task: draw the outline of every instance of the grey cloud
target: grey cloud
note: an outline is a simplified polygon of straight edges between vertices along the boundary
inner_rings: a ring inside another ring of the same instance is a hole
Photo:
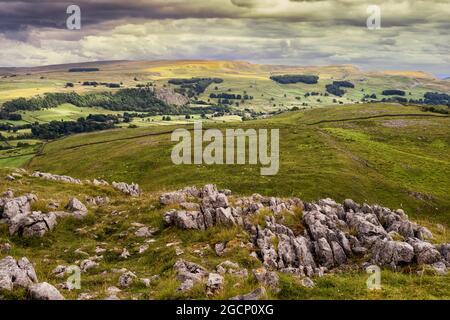
[[[405,0],[399,3],[392,1],[382,1],[382,30],[370,31],[365,26],[367,16],[364,3],[356,0],[290,1],[269,0],[255,4],[257,0],[130,0],[123,2],[108,0],[93,1],[81,0],[76,1],[82,8],[83,26],[81,31],[70,31],[64,28],[67,2],[61,0],[40,2],[34,7],[35,1],[0,1],[0,66],[36,65],[95,60],[134,59],[237,59],[280,64],[325,64],[356,63],[369,69],[383,69],[422,68],[426,70],[449,69],[448,13],[450,13],[450,3],[442,1]]]

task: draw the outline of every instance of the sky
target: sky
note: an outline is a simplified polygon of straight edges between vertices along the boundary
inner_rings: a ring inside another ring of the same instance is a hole
[[[450,75],[450,0],[398,0],[394,1],[366,0],[125,0],[99,0],[95,1],[81,0],[40,0],[8,1],[0,0],[0,67],[35,66],[64,63],[107,60],[211,59],[230,60],[243,60],[251,62],[290,65],[317,65],[352,64],[367,70],[421,70],[441,76]],[[69,16],[66,11],[70,4],[78,5],[81,10],[81,30],[67,30],[66,21]],[[371,30],[367,28],[368,5],[378,5],[381,13],[381,29]]]

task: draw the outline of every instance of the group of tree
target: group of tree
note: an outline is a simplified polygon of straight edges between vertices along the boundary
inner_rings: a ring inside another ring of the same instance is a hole
[[[101,70],[97,68],[96,68],[72,68],[67,71],[69,72],[97,72]]]
[[[87,121],[104,122],[109,122],[114,123],[116,124],[120,122],[119,116],[115,115],[105,114],[89,114],[86,118]],[[125,113],[122,118],[124,118],[126,117],[126,113]],[[133,117],[129,117],[127,118],[131,118]]]
[[[408,103],[408,99],[403,97],[399,97],[397,96],[395,97],[383,98],[382,97],[381,102],[394,102],[403,104],[407,104]]]
[[[0,111],[0,120],[18,121],[22,120],[22,116],[21,114],[5,112],[6,111]]]
[[[384,90],[382,93],[382,95],[387,96],[395,95],[398,96],[404,96],[406,95],[405,91],[401,90],[394,89],[390,89],[388,90]]]
[[[431,106],[423,106],[422,109],[422,111],[426,112],[430,112],[444,114],[449,115],[450,113],[450,107],[444,108],[445,107]]]
[[[319,92],[306,92],[304,95],[304,97],[317,96],[322,96],[323,94]]]
[[[326,91],[331,94],[335,96],[342,97],[346,92],[345,90],[341,89],[342,87],[347,88],[353,88],[355,87],[354,84],[348,81],[333,81],[333,83],[331,84],[326,85]]]
[[[211,93],[209,97],[212,99],[218,99],[237,100],[252,100],[253,98],[254,97],[247,94],[242,95],[240,94],[218,93],[219,94],[212,93]]]
[[[355,85],[352,83],[348,81],[333,81],[333,85],[335,85],[339,87],[351,88],[355,88]]]
[[[430,92],[425,93],[423,98],[419,99],[408,99],[402,96],[398,96],[386,98],[381,99],[381,102],[398,102],[404,104],[428,105],[437,106],[446,106],[450,108],[450,95],[444,93]],[[441,113],[448,114],[447,109],[443,108],[424,107],[428,111],[437,112]]]
[[[31,124],[16,125],[12,125],[7,123],[0,123],[0,131],[16,132],[20,130],[26,129],[30,129],[31,128]]]
[[[193,78],[189,79],[170,79],[167,83],[174,85],[179,86],[177,92],[184,94],[191,98],[200,94],[204,93],[207,88],[213,83],[219,84],[223,82],[223,79],[217,78]]]
[[[340,87],[333,84],[329,84],[325,86],[327,92],[335,96],[341,97],[345,94],[345,90],[341,89]]]
[[[28,99],[23,98],[19,98],[8,101],[3,104],[3,111],[7,113],[13,113],[19,111],[32,111],[56,107],[64,103],[71,103],[75,105],[80,105],[82,98],[78,94],[74,93],[48,93],[42,96],[39,96]]]
[[[293,84],[298,83],[313,84],[317,84],[319,79],[319,77],[315,75],[278,75],[274,76],[271,76],[270,79],[278,83],[283,84]]]
[[[450,106],[450,96],[449,94],[433,92],[428,92],[424,94],[424,102],[425,104],[438,105],[445,105]]]
[[[105,86],[109,88],[120,88],[121,86],[121,84],[119,83],[111,83],[99,82],[101,83],[94,81],[86,81],[81,85],[86,86],[92,86],[96,87],[102,85],[100,86]]]
[[[114,123],[110,122],[99,122],[82,118],[80,118],[76,121],[52,121],[48,123],[36,124],[32,125],[31,130],[33,136],[37,138],[42,139],[49,140],[72,134],[97,131],[111,129],[115,127]]]
[[[91,93],[84,95],[80,95],[74,92],[66,93],[49,93],[42,96],[38,96],[30,99],[20,98],[5,102],[3,105],[3,111],[7,113],[11,113],[19,111],[29,111],[53,108],[65,103],[69,103],[79,107],[101,107],[105,109],[114,110],[148,112],[154,115],[159,114],[178,114],[183,107],[178,107],[170,106],[155,96],[151,88],[131,88],[129,89],[123,89],[116,92],[111,92]]]

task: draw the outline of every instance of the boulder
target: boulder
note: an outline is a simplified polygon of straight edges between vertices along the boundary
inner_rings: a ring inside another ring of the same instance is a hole
[[[230,300],[234,300],[251,301],[264,299],[266,295],[266,291],[264,287],[259,287],[261,288],[258,288],[252,292],[247,294],[238,296],[231,298],[230,299]]]
[[[69,271],[67,266],[59,265],[53,269],[52,272],[53,275],[58,278],[62,278],[67,274],[65,273],[69,272]]]
[[[409,238],[408,242],[414,249],[415,256],[418,264],[433,264],[438,262],[442,260],[441,253],[431,244],[427,242],[420,240],[416,238]]]
[[[446,244],[443,244],[438,246],[437,248],[441,254],[444,260],[448,262],[450,265],[450,243]]]
[[[99,264],[91,259],[84,259],[80,264],[80,268],[81,272],[86,272],[91,269],[97,267]]]
[[[186,279],[177,289],[178,292],[180,292],[184,293],[190,291],[194,286],[194,281],[190,279]]]
[[[70,211],[73,216],[79,218],[85,217],[88,211],[86,207],[82,202],[75,198],[71,198],[69,202],[66,206],[65,208]]]
[[[280,260],[282,263],[282,268],[288,268],[290,267],[295,268],[310,266],[314,268],[316,267],[316,262],[315,264],[314,258],[309,248],[311,244],[306,238],[301,236],[297,237],[290,237],[283,234],[279,236],[278,250],[279,260],[280,258],[279,264],[280,268]]]
[[[137,237],[141,237],[145,238],[150,237],[156,232],[156,230],[148,228],[149,227],[140,227],[135,233],[135,234]]]
[[[425,227],[419,227],[416,232],[415,234],[418,239],[423,240],[432,239],[433,237],[433,235],[431,231]]]
[[[18,287],[27,288],[32,284],[37,282],[37,277],[34,269],[32,265],[27,258],[23,257],[17,261],[11,256],[8,256],[0,260],[0,289],[12,291],[11,290]]]
[[[98,186],[107,186],[110,184],[106,181],[101,179],[94,179],[92,183],[93,185]]]
[[[12,246],[8,243],[2,243],[4,244],[0,244],[0,253],[8,253],[12,248]]]
[[[179,281],[183,282],[189,279],[193,281],[194,283],[203,281],[207,278],[209,273],[206,269],[199,265],[182,259],[180,259],[175,263],[174,267],[177,277]]]
[[[48,173],[45,173],[37,171],[30,176],[47,180],[51,180],[56,181],[68,183],[77,184],[81,185],[82,184],[81,180],[73,178],[69,176],[60,175],[56,175]]]
[[[60,207],[60,203],[59,202],[54,200],[50,200],[48,204],[47,203],[47,208],[52,209],[50,210],[55,210],[59,208]]]
[[[447,267],[445,263],[441,261],[433,264],[430,266],[433,268],[437,275],[443,276],[447,274]]]
[[[141,192],[138,184],[132,183],[131,185],[123,182],[113,182],[112,185],[114,188],[122,192],[123,193],[133,197],[139,197]]]
[[[95,197],[87,197],[86,202],[90,205],[95,206],[99,206],[104,205],[109,203],[110,201],[109,197],[105,196],[97,196]]]
[[[223,289],[224,282],[224,278],[220,274],[214,273],[210,273],[208,277],[207,283],[206,287],[208,296],[209,295],[213,295],[217,293]]]
[[[204,229],[204,225],[203,216],[200,212],[195,212],[181,211],[174,209],[169,211],[164,214],[164,219],[167,224],[176,226],[182,229]]]
[[[55,287],[45,282],[42,283],[34,284],[29,287],[28,290],[30,294],[32,299],[37,300],[64,300],[64,298],[61,294]]]
[[[3,212],[0,217],[7,219],[11,219],[18,215],[31,214],[31,208],[30,204],[37,198],[36,196],[29,194],[31,195],[26,195],[19,197],[11,199],[5,199],[2,206],[3,208]]]
[[[315,243],[315,251],[317,255],[320,265],[330,268],[334,267],[335,263],[333,255],[333,250],[326,239],[325,238],[321,238],[316,242]]]
[[[315,287],[315,283],[308,277],[306,277],[301,280],[301,284],[302,286],[307,288],[311,288]]]
[[[14,198],[14,193],[12,189],[9,189],[2,194],[2,195],[4,198],[8,198],[10,199]]]
[[[127,271],[121,275],[118,282],[119,287],[125,288],[130,286],[134,281],[137,277],[134,273],[130,271]]]
[[[355,212],[359,211],[360,207],[360,205],[355,202],[351,199],[345,199],[343,205],[345,212],[349,212],[351,209],[354,213]]]
[[[229,261],[225,261],[221,263],[216,267],[217,274],[218,273],[222,275],[227,274],[229,274],[234,276],[243,277],[247,277],[248,273],[247,269],[241,269],[239,265],[239,264]]]
[[[279,277],[277,273],[272,271],[268,271],[268,270],[264,268],[261,268],[253,270],[253,273],[258,282],[259,282],[273,289],[278,290],[280,289],[278,287],[279,283]]]
[[[56,215],[52,213],[48,214],[43,214],[40,212],[34,212],[31,214],[20,214],[15,216],[10,220],[9,227],[9,231],[11,235],[17,234],[26,238],[35,237],[40,237],[44,236],[46,232],[51,231],[57,223],[56,219]]]
[[[395,269],[399,266],[405,264],[411,263],[414,257],[414,248],[409,244],[405,242],[383,240],[379,240],[375,245],[373,249],[372,255],[372,259],[375,264],[382,266],[386,266]]]
[[[121,251],[120,257],[123,259],[128,259],[131,255],[127,248],[123,248],[122,253]]]
[[[232,212],[231,208],[224,208],[220,207],[216,209],[216,213],[215,220],[217,225],[223,224],[224,225],[234,225],[237,223],[236,222],[232,214]]]
[[[217,245],[216,243],[214,247],[215,253],[219,256],[221,256],[224,252],[225,248],[225,244],[221,243],[217,243]]]
[[[177,192],[172,192],[166,193],[160,196],[160,203],[164,205],[177,204],[185,203],[186,199],[186,194],[180,191],[175,191]]]

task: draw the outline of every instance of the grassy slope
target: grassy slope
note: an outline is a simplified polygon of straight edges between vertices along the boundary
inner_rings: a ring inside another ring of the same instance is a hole
[[[100,108],[82,108],[69,104],[64,104],[55,108],[43,110],[35,111],[27,111],[21,112],[24,121],[31,123],[37,122],[42,123],[53,121],[58,121],[62,120],[67,121],[75,121],[81,117],[86,117],[90,114],[122,114],[123,112],[112,111]]]
[[[100,177],[105,179],[138,182],[145,190],[156,191],[172,189],[189,185],[200,185],[212,182],[241,194],[250,194],[256,192],[267,195],[296,196],[308,201],[330,196],[340,201],[346,198],[352,198],[360,202],[376,203],[395,208],[402,207],[415,218],[443,223],[450,227],[450,178],[448,172],[450,168],[449,141],[449,118],[429,117],[390,117],[309,125],[320,120],[364,117],[383,114],[408,114],[421,113],[419,108],[382,104],[361,106],[344,106],[284,114],[271,119],[217,126],[252,128],[280,128],[280,156],[281,166],[278,175],[271,177],[260,176],[259,166],[241,165],[208,166],[204,165],[173,165],[170,156],[173,144],[170,140],[171,127],[156,127],[118,130],[74,136],[47,144],[44,149],[44,154],[33,159],[28,168],[84,178]],[[158,132],[163,134],[141,137],[137,136]]]
[[[28,192],[36,193],[40,200],[33,205],[33,210],[47,211],[46,204],[51,200],[59,200],[63,206],[73,195],[82,200],[87,196],[106,195],[112,199],[110,204],[99,208],[89,207],[90,215],[83,220],[66,219],[60,220],[56,228],[41,239],[27,240],[16,237],[10,237],[6,225],[0,225],[0,243],[10,242],[14,248],[8,254],[18,258],[26,255],[34,264],[39,280],[57,285],[65,281],[52,276],[51,271],[58,265],[70,265],[86,258],[83,254],[78,254],[74,251],[79,249],[94,257],[97,246],[107,249],[99,266],[81,275],[81,290],[68,291],[62,290],[66,298],[75,299],[81,293],[91,293],[99,300],[107,296],[106,289],[111,286],[117,286],[119,275],[111,271],[112,268],[126,268],[134,272],[139,277],[150,277],[158,273],[162,278],[147,288],[137,282],[119,294],[120,298],[157,299],[207,299],[203,286],[196,286],[193,291],[185,295],[175,292],[178,285],[172,267],[179,257],[201,264],[212,271],[218,263],[228,260],[237,262],[243,267],[250,269],[259,267],[262,263],[250,257],[248,250],[238,246],[241,241],[248,241],[247,235],[239,228],[217,227],[204,231],[184,231],[173,228],[166,228],[162,223],[162,214],[168,209],[159,207],[156,193],[145,193],[138,199],[131,199],[120,194],[109,187],[80,186],[53,182],[24,176],[18,180],[10,182],[0,179],[0,192],[10,188],[18,195]],[[281,279],[280,286],[282,290],[278,293],[268,290],[268,298],[275,299],[450,299],[450,275],[439,277],[426,272],[423,276],[416,276],[416,269],[406,269],[401,272],[394,273],[386,270],[382,271],[382,290],[375,292],[367,290],[366,283],[368,275],[363,272],[351,271],[314,280],[317,286],[312,289],[303,288],[295,277],[288,275],[280,274]],[[226,277],[225,290],[214,299],[227,299],[236,295],[246,293],[258,287],[256,280],[251,275],[247,278]],[[149,250],[143,254],[136,253],[145,240],[135,237],[132,225],[135,221],[161,230],[152,238],[156,241],[149,244]],[[212,249],[217,242],[228,242],[227,247],[229,251],[223,257],[217,257]],[[433,225],[429,225],[440,241],[450,241],[449,236],[438,231]],[[7,298],[15,299],[27,297],[24,291],[18,290],[6,295]],[[176,242],[185,252],[180,256],[175,255],[175,246],[168,247],[167,244]],[[121,251],[125,246],[133,256],[126,260],[119,257]],[[204,255],[200,257],[194,251],[203,248]],[[4,176],[11,171],[0,169],[0,174]],[[7,254],[0,254],[0,259]]]

